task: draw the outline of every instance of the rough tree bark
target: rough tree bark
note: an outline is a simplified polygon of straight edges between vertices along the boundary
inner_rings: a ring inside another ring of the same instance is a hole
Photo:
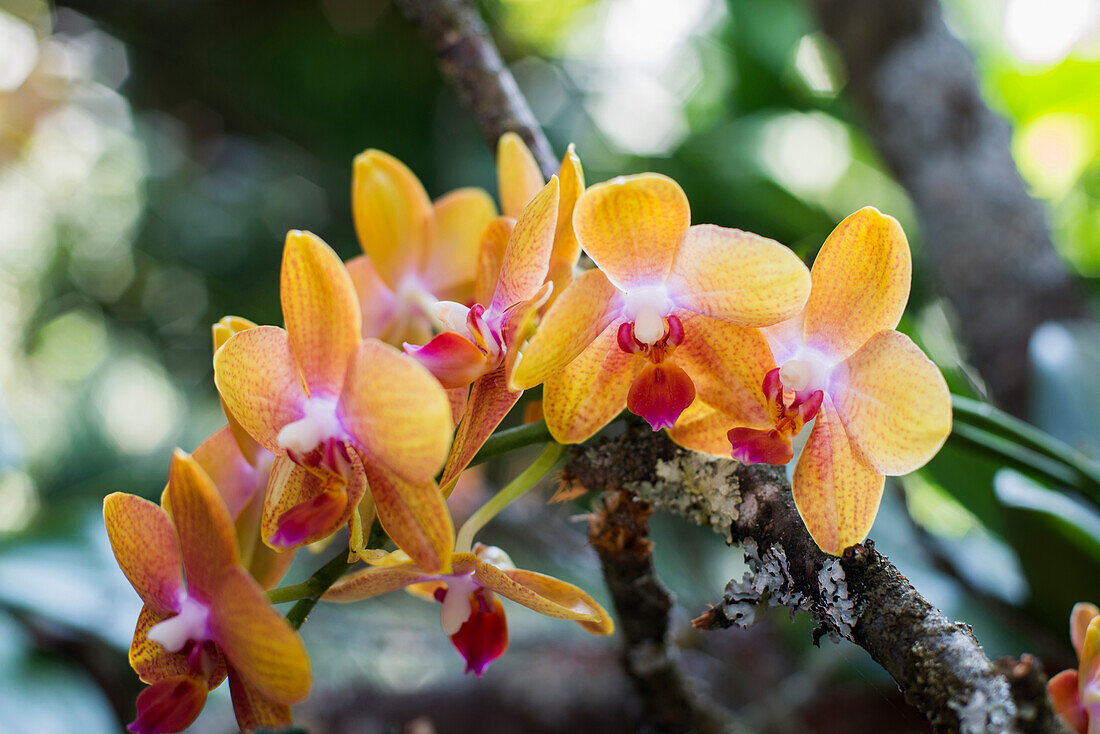
[[[633,492],[652,504],[722,533],[730,543],[741,543],[751,570],[743,580],[729,582],[724,599],[696,622],[702,629],[751,623],[761,606],[779,605],[813,614],[821,633],[843,637],[866,649],[895,679],[913,705],[941,732],[1066,734],[1070,732],[1053,713],[1044,691],[1045,677],[1034,658],[991,662],[966,624],[952,622],[922,597],[871,542],[851,548],[842,560],[821,553],[808,534],[794,506],[790,486],[781,470],[765,466],[745,467],[733,461],[714,459],[678,448],[664,435],[634,425],[618,438],[575,448],[564,478],[594,491]],[[503,65],[481,21],[466,0],[395,0],[407,16],[416,23],[440,55],[443,72],[459,89],[492,147],[501,134],[512,129],[529,141],[546,176],[556,171],[556,159],[510,75],[500,75]],[[665,646],[663,616],[670,600],[655,577],[645,535],[632,512],[614,512],[631,498],[621,493],[593,521],[593,533],[623,629],[630,629],[626,653],[642,644]],[[665,649],[655,670],[674,669]],[[681,717],[680,728],[690,729],[690,705],[688,718]]]
[[[810,0],[827,35],[836,43],[846,64],[852,94],[866,122],[865,127],[886,162],[915,202],[922,229],[922,240],[940,292],[954,308],[970,359],[988,386],[994,399],[1018,415],[1026,402],[1028,340],[1035,327],[1045,321],[1085,316],[1085,304],[1077,282],[1055,252],[1041,205],[1029,196],[1010,153],[1010,127],[983,102],[967,48],[947,30],[938,0]]]
[[[1064,734],[1068,731],[1052,711],[1045,694],[1043,673],[1034,657],[991,662],[967,625],[949,620],[927,601],[870,542],[850,548],[842,559],[823,554],[809,535],[793,503],[789,484],[782,469],[714,459],[679,448],[664,436],[637,424],[618,437],[575,449],[564,478],[594,491],[631,490],[650,504],[717,532],[743,548],[750,570],[743,580],[731,580],[721,601],[695,622],[702,629],[752,625],[762,608],[771,605],[810,613],[819,625],[818,634],[842,637],[864,648],[893,676],[911,704],[942,732],[1015,732]]]

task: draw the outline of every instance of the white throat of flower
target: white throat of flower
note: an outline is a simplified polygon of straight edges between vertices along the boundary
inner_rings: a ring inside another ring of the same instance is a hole
[[[180,607],[178,614],[151,626],[147,634],[148,639],[159,644],[170,652],[179,652],[189,640],[200,642],[209,639],[209,608],[205,605],[189,596],[185,591],[181,591],[179,599]]]
[[[673,305],[668,296],[666,285],[660,284],[635,288],[625,293],[623,314],[626,321],[633,322],[633,334],[638,341],[651,346],[663,337],[665,331],[664,318],[671,312]]]
[[[829,393],[831,377],[836,364],[821,352],[806,345],[801,345],[788,360],[784,361],[780,368],[780,379],[785,387],[799,392],[808,390],[813,391],[821,390]]]
[[[449,636],[456,634],[462,626],[471,616],[472,610],[469,600],[470,595],[482,587],[473,577],[472,573],[460,575],[455,575],[444,577],[448,588],[442,602],[441,621],[443,631]]]
[[[304,416],[300,419],[288,424],[279,432],[277,440],[280,447],[303,454],[309,453],[325,440],[342,435],[343,431],[336,413],[338,399],[319,396],[308,399],[304,406]]]

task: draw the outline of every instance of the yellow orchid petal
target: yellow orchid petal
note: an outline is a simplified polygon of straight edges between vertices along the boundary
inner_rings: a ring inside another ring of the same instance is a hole
[[[194,458],[177,448],[171,460],[167,493],[172,521],[179,535],[180,552],[189,594],[207,603],[216,591],[218,579],[228,567],[236,567],[239,558],[235,531],[226,506],[210,478]]]
[[[250,732],[260,729],[266,730],[283,729],[294,723],[291,709],[288,705],[276,702],[262,695],[259,690],[247,683],[236,670],[230,667],[228,671],[229,685],[234,713],[239,729],[243,732]]]
[[[588,623],[587,630],[608,634],[614,625],[605,611],[584,591],[570,584],[538,573],[513,569],[503,570],[488,563],[478,561],[475,565],[473,576],[477,582],[500,595],[548,617]],[[606,633],[601,630],[610,627]]]
[[[665,280],[671,268],[677,248],[690,224],[690,209],[686,196],[680,186],[670,178],[654,173],[616,178],[590,187],[577,200],[573,217],[574,231],[584,250],[615,285],[622,290],[657,284]]]
[[[676,253],[668,280],[669,296],[677,305],[703,315],[745,327],[760,327],[774,324],[794,316],[802,309],[810,293],[811,280],[808,269],[793,252],[776,241],[743,231],[706,224],[690,227]]]
[[[806,306],[803,326],[806,342],[839,358],[844,358],[853,352],[875,333],[896,328],[907,302],[911,283],[911,254],[905,234],[897,220],[867,206],[844,219],[829,236],[819,252],[812,269],[813,287]]]
[[[432,237],[434,224],[431,203],[421,183],[405,165],[388,154],[372,149],[359,154],[354,161],[352,191],[352,208],[356,231],[363,250],[371,259],[381,278],[391,290],[398,291],[403,281],[420,263]]]
[[[372,566],[347,575],[338,580],[322,597],[324,602],[351,602],[373,597],[434,579],[435,575],[427,573],[415,564],[407,563],[402,565]]]
[[[697,396],[725,414],[733,424],[748,426],[768,423],[767,403],[761,388],[764,376],[775,366],[766,340],[760,331],[737,326],[679,309],[674,312],[681,320],[685,335],[684,342],[673,351],[671,358],[687,372],[695,386]]]
[[[1100,615],[1100,608],[1091,603],[1076,603],[1072,610],[1070,620],[1070,630],[1071,640],[1076,653],[1080,657],[1084,640],[1088,627],[1092,620]]]
[[[553,307],[547,312],[534,335],[522,350],[523,355],[511,376],[511,384],[516,389],[526,389],[542,383],[566,364],[574,359],[614,321],[618,319],[622,306],[622,295],[600,270],[593,269],[585,272],[561,294]]]
[[[1079,671],[1083,679],[1090,681],[1094,679],[1097,669],[1100,665],[1100,617],[1094,617],[1088,624],[1080,647],[1079,660],[1080,664]]]
[[[255,464],[259,457],[261,447],[247,432],[231,412],[223,399],[219,396],[220,401],[234,438],[237,442],[241,452],[250,463]],[[227,340],[236,333],[254,328],[258,325],[247,319],[234,316],[225,316],[212,326],[213,350],[215,354]]]
[[[811,536],[824,552],[838,556],[848,547],[864,540],[869,532],[878,510],[884,485],[884,477],[863,463],[852,450],[842,424],[830,399],[826,396],[795,470],[792,486],[796,506]]]
[[[505,216],[518,219],[522,211],[542,188],[545,182],[540,169],[529,149],[520,136],[513,132],[507,132],[498,140],[497,153],[497,176],[502,212]]]
[[[952,416],[950,393],[941,372],[907,336],[896,331],[888,330],[875,334],[834,372],[831,396],[855,450],[867,465],[884,475],[902,475],[919,468],[934,456],[951,432]]]
[[[271,470],[260,528],[262,539],[273,550],[284,551],[310,544],[329,537],[347,523],[367,489],[361,461],[355,450],[348,450],[350,464],[347,477],[328,472],[314,473],[283,456],[276,457]]]
[[[503,217],[497,217],[488,224],[483,231],[479,248],[478,270],[475,281],[474,303],[488,304],[491,300],[498,283],[505,252],[516,223],[514,219]]]
[[[693,451],[729,458],[731,453],[731,445],[727,435],[729,430],[737,424],[732,419],[708,404],[698,397],[680,416],[675,426],[668,431],[670,438],[679,445]]]
[[[553,303],[565,290],[574,279],[574,270],[582,249],[573,229],[572,219],[576,202],[585,189],[584,175],[580,160],[575,151],[573,144],[570,144],[562,160],[558,176],[560,184],[558,217],[547,277],[554,284],[549,303]]]
[[[427,260],[422,269],[424,286],[438,299],[466,303],[473,297],[474,282],[477,275],[482,234],[487,226],[497,215],[495,203],[484,190],[477,188],[464,188],[447,193],[433,204],[436,235],[427,254]]]
[[[490,304],[499,312],[516,303],[531,299],[545,282],[552,248],[559,201],[559,183],[555,175],[523,211],[512,232],[505,250],[496,287]]]
[[[509,391],[505,374],[505,367],[501,366],[475,380],[471,386],[466,410],[456,432],[453,445],[440,481],[447,495],[461,473],[465,469],[481,447],[522,395],[522,391]]]
[[[237,518],[266,483],[260,473],[246,459],[240,449],[231,425],[227,425],[214,433],[196,448],[192,455],[213,482],[219,494],[225,503],[230,516]]]
[[[148,640],[148,632],[155,625],[176,614],[159,612],[146,603],[139,614],[128,655],[129,663],[142,682],[150,684],[169,678],[194,674],[185,654],[169,652],[160,643]],[[225,659],[219,650],[212,650],[213,662],[212,670],[206,681],[209,690],[216,687],[225,679],[227,671]]]
[[[375,269],[371,259],[364,255],[360,255],[344,263],[359,301],[363,338],[388,339],[387,334],[392,327],[399,307],[395,296]],[[401,342],[392,342],[396,348]]]
[[[340,402],[341,419],[363,453],[364,464],[380,463],[410,484],[421,485],[431,480],[444,465],[450,445],[452,428],[450,403],[444,389],[425,367],[393,348],[375,340],[365,340],[352,357]]]
[[[179,592],[184,588],[180,567],[179,542],[175,528],[167,513],[154,503],[134,495],[117,492],[109,495],[104,499],[103,514],[111,546],[120,568],[144,602],[163,615],[177,610]]]
[[[617,324],[611,324],[575,359],[548,379],[544,385],[543,409],[547,425],[555,440],[562,444],[580,443],[595,434],[625,408],[630,385],[646,361],[620,350],[617,339]]]
[[[280,453],[278,435],[282,428],[303,416],[302,406],[306,397],[299,372],[291,352],[289,339],[285,330],[272,326],[262,326],[232,335],[214,356],[214,373],[216,386],[230,413],[236,418],[247,433],[271,453]]]
[[[453,524],[443,496],[435,482],[430,480],[419,483],[410,483],[368,461],[365,465],[369,487],[376,506],[379,520],[390,539],[423,569],[431,573],[444,573],[448,571],[455,538]]]
[[[341,260],[331,248],[311,233],[292,230],[287,236],[282,263],[280,291],[284,319],[295,360],[311,393],[319,392],[338,393],[342,384],[349,357],[361,340],[361,319],[359,302],[353,282]]]
[[[310,662],[303,642],[295,630],[268,604],[260,587],[242,568],[235,566],[224,571],[211,601],[209,622],[212,634],[231,665],[244,681],[261,695],[275,703],[292,704],[307,698],[311,687]]]

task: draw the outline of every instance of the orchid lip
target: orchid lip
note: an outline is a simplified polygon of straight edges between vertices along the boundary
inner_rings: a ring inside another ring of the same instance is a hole
[[[344,436],[344,431],[337,414],[338,400],[327,396],[316,396],[308,399],[303,406],[303,417],[284,426],[278,435],[277,442],[282,449],[299,454],[307,454],[327,439]]]
[[[202,642],[210,639],[209,618],[210,611],[207,605],[195,599],[181,589],[179,597],[179,610],[177,614],[150,627],[147,634],[148,639],[159,644],[170,652],[179,652],[188,641]]]
[[[456,634],[465,622],[470,618],[472,611],[469,601],[469,596],[483,586],[473,579],[473,573],[446,577],[447,589],[442,601],[441,622],[444,632],[449,636]]]

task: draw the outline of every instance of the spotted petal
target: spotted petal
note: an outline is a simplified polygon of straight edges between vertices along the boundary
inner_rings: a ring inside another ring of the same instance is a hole
[[[605,610],[589,595],[577,587],[549,576],[529,571],[514,569],[504,570],[479,560],[473,560],[474,579],[500,595],[548,617],[581,622],[590,631],[600,634],[610,634],[613,630],[613,623]],[[465,567],[456,557],[455,566],[456,573]],[[471,562],[465,554],[460,558],[467,563]]]
[[[758,330],[741,327],[682,310],[675,311],[684,326],[684,341],[672,354],[672,358],[687,372],[695,385],[699,397],[725,414],[732,425],[753,426],[768,423],[766,401],[760,387],[764,377],[775,366],[765,338]]]
[[[238,565],[238,552],[234,528],[226,506],[209,477],[193,457],[178,449],[174,453],[170,466],[167,492],[172,520],[179,536],[181,556],[189,593],[207,603],[216,592],[219,579],[226,569]]]
[[[261,695],[277,703],[292,704],[308,697],[311,685],[310,663],[305,647],[296,631],[269,605],[257,583],[241,567],[233,567],[223,574],[211,603],[210,622],[212,633],[233,667],[243,680]]]
[[[215,384],[228,409],[246,431],[267,450],[279,454],[278,433],[288,424],[300,419],[304,414],[302,407],[306,399],[300,375],[292,355],[287,332],[275,326],[262,326],[233,335],[214,356]]]
[[[452,426],[450,404],[445,390],[426,368],[394,349],[375,340],[365,340],[352,357],[339,406],[341,420],[361,450],[365,463],[382,465],[411,484],[420,485],[430,481],[442,468],[450,446]]]
[[[952,415],[949,390],[939,370],[907,336],[888,329],[874,335],[841,365],[833,379],[832,395],[835,406],[855,450],[867,465],[885,475],[901,475],[917,469],[931,459],[943,444],[951,431]]]
[[[517,220],[523,210],[545,184],[541,171],[529,149],[520,136],[513,132],[507,132],[498,139],[497,152],[497,179],[502,212],[506,216]]]
[[[806,342],[840,359],[847,357],[878,331],[895,329],[908,301],[911,281],[911,255],[907,240],[898,222],[868,206],[844,219],[829,236],[819,252],[812,269],[813,287],[805,309],[804,334]]]
[[[608,423],[625,408],[630,384],[646,362],[635,355],[626,353],[619,348],[617,337],[618,324],[614,323],[606,328],[579,356],[548,379],[544,386],[543,410],[548,428],[557,442],[566,444],[582,442],[593,435]]]
[[[581,195],[576,204],[573,219],[574,231],[584,250],[615,285],[622,290],[661,283],[668,276],[677,249],[690,223],[690,211],[686,195],[675,181],[659,174],[648,173],[632,176],[620,177],[592,186]]]
[[[482,232],[498,213],[492,199],[484,190],[477,188],[464,188],[446,194],[434,203],[435,236],[422,269],[424,286],[439,300],[467,302],[473,297],[473,287],[477,272]]]
[[[556,225],[559,199],[559,182],[555,175],[523,211],[512,232],[503,256],[499,278],[492,299],[490,309],[501,312],[516,303],[531,299],[543,284],[546,278]]]
[[[363,250],[371,259],[382,279],[392,291],[398,291],[404,278],[417,268],[433,236],[433,220],[431,203],[421,183],[405,165],[392,156],[377,150],[367,150],[355,158],[352,187],[352,209],[357,234]]]
[[[400,565],[372,566],[345,576],[336,582],[323,596],[323,600],[329,602],[352,602],[384,594],[412,585],[432,581],[436,576],[428,573],[415,564],[408,563]]]
[[[291,708],[287,705],[273,701],[264,696],[253,686],[247,683],[234,668],[229,668],[229,684],[233,709],[238,726],[242,732],[252,732],[260,729],[265,730],[284,729],[294,723]]]
[[[690,227],[677,251],[668,280],[669,296],[676,304],[697,313],[744,327],[758,327],[770,325],[792,317],[802,309],[810,292],[810,273],[800,259],[791,251],[776,241],[750,233],[707,224]]]
[[[505,377],[505,368],[501,366],[477,379],[471,386],[466,412],[456,432],[454,442],[440,481],[444,491],[448,494],[461,473],[522,395],[521,391],[509,391]]]
[[[389,537],[425,571],[433,573],[447,572],[450,565],[450,557],[454,544],[453,524],[442,494],[433,480],[416,483],[409,482],[368,461],[365,465],[369,486],[381,524]]]
[[[292,352],[311,394],[319,392],[333,395],[339,392],[347,366],[347,360],[361,339],[361,314],[355,287],[343,263],[333,250],[311,233],[293,230],[287,235],[282,264],[280,290],[283,314]]]
[[[822,550],[833,555],[840,555],[845,549],[865,539],[875,519],[884,487],[884,477],[863,463],[852,450],[840,419],[831,401],[825,397],[807,443],[796,466],[792,486],[796,506],[810,534]]]
[[[144,602],[161,614],[177,611],[179,593],[183,587],[180,565],[179,543],[176,531],[167,513],[154,503],[134,495],[116,492],[104,498],[104,518],[112,548],[120,568]]]
[[[479,248],[478,268],[475,282],[474,303],[486,304],[491,301],[499,279],[506,249],[516,224],[515,220],[505,217],[498,217],[490,222],[483,231]]]
[[[570,144],[559,168],[560,193],[557,223],[547,278],[554,284],[550,300],[551,304],[568,286],[574,278],[574,270],[582,249],[573,229],[573,213],[577,199],[585,191],[585,182],[580,160],[575,151],[574,146]]]
[[[553,306],[546,314],[534,335],[527,344],[511,378],[511,385],[517,389],[526,389],[544,382],[553,374],[575,358],[599,336],[620,315],[622,307],[622,295],[600,270],[593,269],[585,272],[561,294]]]
[[[142,681],[149,684],[177,676],[188,676],[193,674],[186,655],[179,652],[169,652],[160,643],[148,640],[148,632],[155,625],[171,617],[175,613],[159,613],[146,603],[139,614],[128,655],[130,665]],[[211,671],[206,681],[208,688],[212,689],[218,686],[226,676],[227,670],[224,657],[215,646],[208,650],[211,657]]]

